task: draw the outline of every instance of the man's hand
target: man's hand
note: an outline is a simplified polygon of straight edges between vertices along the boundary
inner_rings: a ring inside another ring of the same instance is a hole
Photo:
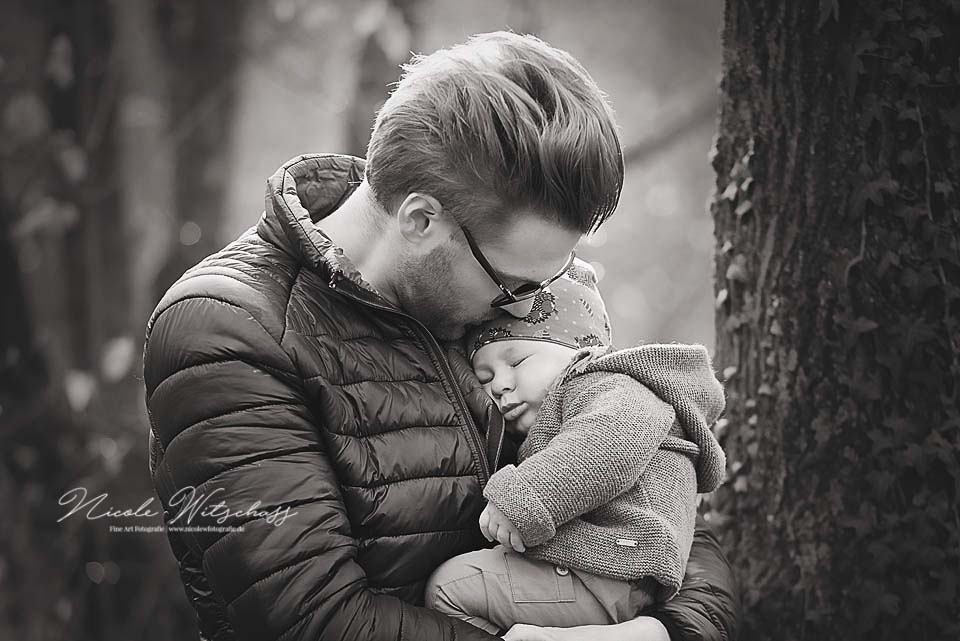
[[[521,554],[525,550],[525,545],[519,531],[495,504],[489,501],[479,518],[480,531],[488,541],[497,541]]]
[[[552,631],[557,629],[524,624],[514,624],[502,638],[506,641],[558,641],[560,637],[556,636]]]
[[[610,625],[589,625],[567,628],[545,627],[523,624],[515,624],[502,638],[506,641],[671,641],[666,629],[657,619],[641,616],[632,620]]]

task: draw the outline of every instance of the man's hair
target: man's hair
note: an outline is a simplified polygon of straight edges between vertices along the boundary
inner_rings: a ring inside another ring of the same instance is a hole
[[[599,227],[616,209],[623,182],[623,160],[612,109],[586,70],[570,55],[533,36],[498,32],[472,36],[466,43],[412,58],[396,87],[379,112],[367,150],[366,177],[380,205],[392,212],[411,191],[430,194],[462,221],[472,222],[472,229],[504,228],[510,224],[507,218],[514,209],[528,209],[571,230],[587,233]]]

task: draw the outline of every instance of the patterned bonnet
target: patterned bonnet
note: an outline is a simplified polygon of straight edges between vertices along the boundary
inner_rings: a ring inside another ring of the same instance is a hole
[[[590,264],[576,258],[565,274],[536,296],[531,312],[525,317],[520,319],[504,315],[479,326],[467,335],[467,346],[471,363],[475,354],[482,346],[495,341],[515,339],[538,340],[560,344],[576,349],[593,346],[611,346],[611,333],[608,316],[597,286],[597,276]]]

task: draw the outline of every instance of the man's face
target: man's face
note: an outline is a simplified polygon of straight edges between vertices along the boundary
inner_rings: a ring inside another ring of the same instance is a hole
[[[401,265],[404,293],[403,308],[427,326],[439,340],[450,341],[461,339],[469,327],[492,319],[505,312],[489,305],[502,292],[473,255],[461,233],[453,228],[452,235],[423,256],[408,256]],[[477,239],[480,249],[507,287],[512,289],[528,282],[538,283],[552,277],[561,269],[580,237],[578,232],[562,228],[555,223],[528,213],[517,217],[513,225],[496,241]],[[511,308],[511,312],[521,316],[528,312],[533,300],[526,305],[519,305],[521,309]]]

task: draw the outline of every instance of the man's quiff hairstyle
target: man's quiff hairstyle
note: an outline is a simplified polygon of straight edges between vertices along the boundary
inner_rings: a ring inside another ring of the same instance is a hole
[[[430,194],[472,229],[501,229],[509,225],[507,218],[515,209],[528,209],[571,230],[587,233],[595,230],[612,214],[618,202],[623,182],[623,161],[613,113],[604,95],[583,67],[570,55],[531,35],[497,32],[473,36],[465,43],[424,56],[418,54],[404,68],[402,78],[378,114],[367,152],[366,177],[379,203],[391,213],[411,191]]]

